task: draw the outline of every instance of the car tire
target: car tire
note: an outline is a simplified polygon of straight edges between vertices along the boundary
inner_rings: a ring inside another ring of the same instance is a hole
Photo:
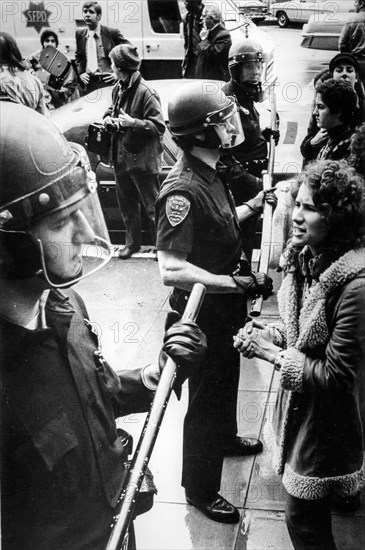
[[[280,12],[276,14],[277,21],[280,28],[284,28],[288,27],[290,22],[288,17],[286,13],[284,12]]]

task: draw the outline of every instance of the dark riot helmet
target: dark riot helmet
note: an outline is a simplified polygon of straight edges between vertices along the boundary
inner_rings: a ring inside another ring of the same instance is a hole
[[[240,88],[250,97],[255,101],[260,101],[262,94],[262,88],[261,83],[263,64],[265,61],[265,56],[262,47],[258,41],[248,37],[242,37],[238,42],[234,42],[231,47],[229,53],[229,60],[228,64],[231,77],[236,86]],[[256,67],[256,78],[259,74],[259,80],[253,82],[249,80],[243,80],[241,66]]]
[[[262,63],[265,61],[265,58],[263,50],[259,42],[251,38],[242,37],[239,41],[232,44],[229,51],[229,59],[228,64],[230,71],[234,67],[240,64],[243,64],[255,61]]]
[[[21,279],[39,276],[46,280],[49,286],[60,287],[67,287],[102,267],[112,257],[106,228],[96,190],[95,174],[91,170],[86,152],[80,145],[68,143],[62,134],[47,118],[31,109],[20,104],[0,102],[0,151],[1,155],[0,178],[0,277],[10,279]],[[58,280],[57,276],[47,271],[47,263],[44,253],[45,244],[32,235],[32,228],[39,222],[56,213],[63,211],[68,215],[76,210],[82,212],[94,238],[83,246],[82,257],[82,266],[79,273],[70,281]]]
[[[219,84],[210,81],[196,80],[179,88],[171,97],[168,107],[168,113],[170,129],[173,136],[178,137],[192,135],[203,131],[207,137],[206,144],[197,141],[196,145],[209,148],[216,148],[220,146],[227,148],[243,142],[244,136],[240,118],[234,98],[225,95]]]

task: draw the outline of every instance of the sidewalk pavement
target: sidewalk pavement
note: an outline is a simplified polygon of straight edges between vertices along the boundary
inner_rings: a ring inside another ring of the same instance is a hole
[[[222,494],[240,509],[241,521],[235,525],[226,525],[210,521],[192,506],[186,504],[183,490],[180,486],[183,420],[187,405],[187,389],[184,385],[181,402],[172,394],[150,463],[158,490],[153,510],[135,519],[137,550],[292,550],[284,521],[284,508],[285,492],[278,477],[273,473],[268,449],[256,457],[230,457],[225,459],[221,490]],[[164,322],[168,306],[167,298],[170,291],[160,281],[157,262],[152,259],[132,259],[125,261],[116,259],[94,276],[78,284],[77,289],[86,301],[91,319],[96,322],[102,335],[103,353],[114,369],[138,367],[157,360],[164,330]],[[271,366],[260,360],[242,360],[237,413],[240,434],[260,436],[265,419],[271,421],[278,379]],[[365,546],[365,505],[356,514],[334,515],[333,520],[339,550],[363,550]],[[134,414],[119,420],[118,424],[132,434],[136,446],[146,415]],[[262,320],[270,320],[277,316],[275,295],[265,302]],[[274,274],[276,290],[280,282],[279,274]]]

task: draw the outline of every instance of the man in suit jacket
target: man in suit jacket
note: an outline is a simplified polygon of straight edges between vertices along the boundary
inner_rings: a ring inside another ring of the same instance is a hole
[[[230,77],[228,66],[228,54],[232,43],[230,34],[223,24],[220,10],[214,6],[204,7],[202,18],[204,27],[200,32],[201,42],[197,45],[198,51],[196,71],[195,78],[214,79],[228,81]]]
[[[86,94],[99,88],[107,86],[115,82],[115,77],[111,67],[109,55],[114,46],[124,43],[130,43],[123,36],[118,29],[111,28],[100,24],[102,10],[99,3],[92,1],[88,1],[83,3],[82,12],[86,27],[76,29],[76,46],[75,59],[79,77],[83,85],[82,93]]]
[[[187,11],[183,21],[184,44],[184,57],[182,65],[182,78],[195,78],[197,60],[198,58],[198,44],[201,39],[199,34],[202,29],[201,15],[203,11],[204,5],[202,4],[202,0],[184,0],[185,7]]]

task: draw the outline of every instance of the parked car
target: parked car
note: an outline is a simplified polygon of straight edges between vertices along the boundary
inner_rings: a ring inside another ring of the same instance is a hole
[[[301,46],[307,48],[313,49],[338,51],[338,44],[340,35],[343,27],[349,17],[349,13],[347,11],[342,13],[338,13],[334,19],[329,19],[325,14],[317,16],[318,17],[311,16],[308,22],[303,26],[302,33],[302,39]]]
[[[271,13],[277,20],[279,26],[283,28],[287,27],[291,24],[307,23],[312,15],[316,21],[322,16],[324,21],[332,22],[336,22],[341,13],[348,12],[353,8],[354,4],[353,0],[325,0],[315,1],[301,0],[293,1],[291,0],[287,2],[276,2],[271,5]]]
[[[69,141],[74,141],[84,146],[88,127],[92,123],[101,121],[104,113],[111,103],[111,87],[106,87],[67,104],[57,109],[51,113],[52,120]],[[119,244],[124,243],[124,228],[118,208],[115,190],[114,174],[112,168],[104,163],[97,155],[89,153],[91,165],[96,174],[99,185],[99,194],[104,214],[112,243]],[[275,84],[276,74],[274,63],[274,43],[268,34],[259,28],[250,20],[246,17],[241,17],[238,26],[236,16],[237,12],[233,2],[231,11],[225,13],[226,26],[230,30],[233,41],[240,39],[241,33],[248,34],[260,42],[265,55],[264,80],[264,90]],[[151,80],[150,83],[160,96],[165,120],[167,121],[167,107],[172,91],[188,81],[180,79],[163,79],[159,80]],[[160,176],[162,181],[176,161],[178,149],[168,129],[164,135],[163,167]],[[142,234],[143,244],[149,244],[145,239],[148,234],[147,230]],[[147,228],[147,222],[142,226]]]
[[[111,95],[112,87],[105,87],[54,110],[51,114],[51,120],[58,127],[68,140],[85,146],[86,137],[89,124],[101,121],[104,113],[111,103]],[[92,170],[96,173],[99,196],[110,237],[112,244],[122,244],[125,240],[125,231],[117,203],[114,174],[112,167],[101,160],[98,155],[88,152]],[[167,126],[163,140],[163,164],[160,176],[161,183],[164,180],[177,159],[180,152]],[[167,107],[169,99],[174,90],[190,81],[179,79],[149,81],[152,88],[156,90],[160,97],[165,121],[168,121]],[[147,219],[143,211],[142,228],[142,244],[150,245]],[[264,125],[270,124],[269,105],[264,104],[260,105],[261,118]],[[222,86],[224,82],[218,81],[209,81],[208,86]],[[258,236],[258,247],[260,241]]]
[[[240,14],[250,18],[255,24],[258,24],[266,19],[268,15],[268,7],[260,0],[239,0],[235,2]]]
[[[63,106],[55,110],[51,114],[52,121],[61,131],[68,141],[76,142],[84,146],[89,124],[101,121],[105,112],[112,102],[112,86],[100,89]],[[112,167],[102,161],[98,155],[88,152],[92,170],[96,173],[99,196],[112,244],[120,244],[124,242],[124,228],[118,206],[116,197],[114,173]],[[178,148],[167,128],[164,135],[163,165],[160,177],[162,182],[177,159]],[[167,121],[167,107],[169,98],[173,90],[186,81],[178,80],[160,80],[156,81],[150,81],[151,87],[156,90],[160,97],[165,121]],[[148,230],[142,233],[143,244],[148,244]],[[142,225],[147,228],[146,219]]]

